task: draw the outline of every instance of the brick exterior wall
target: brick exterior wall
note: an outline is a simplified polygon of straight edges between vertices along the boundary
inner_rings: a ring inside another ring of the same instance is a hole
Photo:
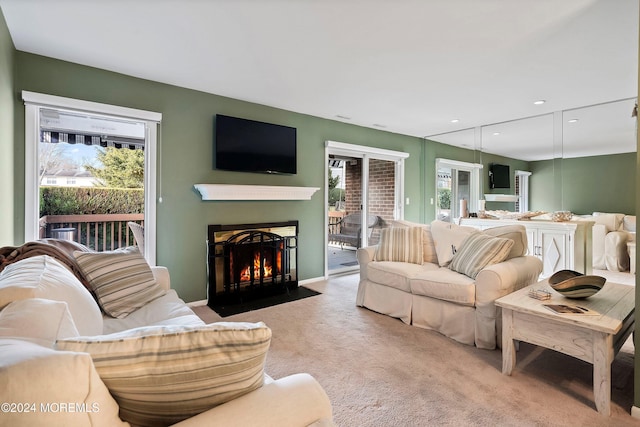
[[[372,159],[369,162],[369,213],[380,217],[383,221],[382,226],[388,225],[390,221],[394,219],[395,191],[395,162]],[[354,159],[354,162],[347,162],[345,169],[345,206],[347,214],[357,212],[361,210],[362,200],[362,188],[361,184],[362,176],[362,159]],[[371,244],[377,243],[379,236],[379,229],[374,229],[371,238]]]
[[[395,162],[372,159],[369,163],[369,214],[380,216],[386,223],[394,219],[395,195]]]
[[[355,159],[352,161],[347,161],[345,168],[345,209],[347,214],[360,211],[362,203],[362,189],[361,185],[362,169],[362,159]]]

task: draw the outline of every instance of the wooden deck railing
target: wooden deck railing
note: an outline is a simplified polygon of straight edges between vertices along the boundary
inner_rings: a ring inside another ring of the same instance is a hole
[[[328,229],[329,227],[328,234],[336,234],[340,232],[340,222],[347,212],[341,211],[328,211]]]
[[[48,238],[57,237],[61,234],[96,251],[107,251],[135,244],[133,234],[126,224],[130,221],[144,225],[144,214],[101,214],[99,215],[49,215],[41,217],[39,232],[40,238]],[[61,229],[72,229],[70,230],[59,230]]]

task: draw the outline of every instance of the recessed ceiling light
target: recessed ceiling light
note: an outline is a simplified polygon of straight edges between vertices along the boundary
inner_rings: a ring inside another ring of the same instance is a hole
[[[569,118],[568,123],[575,123],[579,121],[579,119],[570,119]]]
[[[494,132],[493,135],[495,136],[500,135],[500,132]]]
[[[351,117],[342,115],[336,115],[335,117],[345,120],[351,120]]]
[[[373,126],[376,127],[380,128],[384,128],[388,127],[386,125],[374,123]]]
[[[461,120],[457,119],[453,119],[449,122],[453,123],[457,123]]]
[[[541,105],[545,103],[547,101],[545,100],[538,100],[534,102],[534,105]]]

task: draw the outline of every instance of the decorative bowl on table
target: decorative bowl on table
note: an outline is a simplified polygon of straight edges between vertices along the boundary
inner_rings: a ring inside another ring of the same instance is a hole
[[[549,285],[556,291],[567,298],[581,299],[590,297],[600,291],[604,285],[606,281],[604,277],[592,275],[587,275],[571,270],[560,270],[552,275],[548,280]]]
[[[564,222],[569,221],[572,219],[573,215],[571,211],[556,211],[552,213],[551,217],[553,221],[558,222]]]

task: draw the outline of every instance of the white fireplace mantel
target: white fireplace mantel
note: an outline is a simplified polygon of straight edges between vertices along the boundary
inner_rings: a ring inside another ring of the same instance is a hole
[[[200,193],[203,200],[309,200],[314,193],[320,189],[317,187],[302,187],[280,186],[250,185],[222,184],[195,184],[194,186]]]

